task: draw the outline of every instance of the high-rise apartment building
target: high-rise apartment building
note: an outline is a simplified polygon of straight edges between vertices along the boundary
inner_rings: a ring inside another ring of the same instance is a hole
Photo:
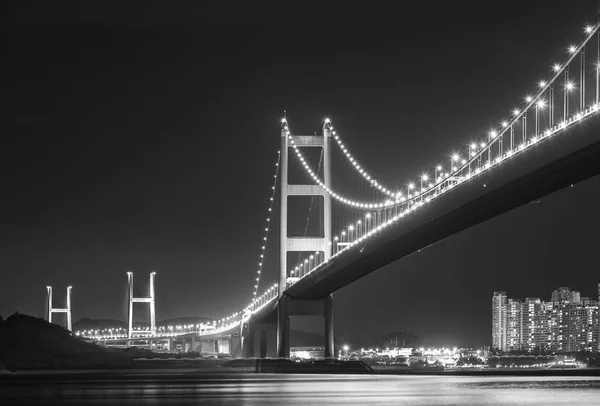
[[[551,337],[550,328],[551,323],[548,314],[551,307],[548,302],[544,302],[539,298],[526,298],[522,305],[522,335],[521,340],[523,349],[533,350],[537,349],[546,350],[550,348]]]
[[[552,302],[562,302],[566,301],[573,302],[580,302],[581,300],[580,296],[580,292],[576,291],[572,291],[570,287],[559,287],[558,289],[552,292],[551,299]]]
[[[521,301],[510,299],[507,300],[506,335],[506,350],[514,350],[522,348],[522,305]]]
[[[529,350],[545,350],[569,352],[583,350],[600,351],[600,324],[599,317],[600,287],[599,283],[598,288],[599,297],[597,301],[586,297],[581,297],[580,292],[574,291],[567,287],[561,287],[551,293],[551,301],[545,302],[538,298],[527,298],[523,301],[508,298],[505,292],[495,292],[492,301],[492,346],[505,351],[510,350],[524,349]]]
[[[492,347],[497,349],[506,350],[506,342],[507,336],[506,332],[507,314],[507,299],[506,292],[501,291],[499,292],[494,292],[494,295],[492,299]]]

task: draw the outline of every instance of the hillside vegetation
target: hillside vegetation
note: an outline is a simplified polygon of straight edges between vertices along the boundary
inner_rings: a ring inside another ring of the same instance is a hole
[[[68,331],[57,325],[51,324],[42,319],[20,314],[15,314],[4,320],[0,320],[0,368],[12,370],[33,369],[74,369],[121,368],[131,366],[133,362],[131,356],[121,351],[108,349],[84,341],[74,336]]]

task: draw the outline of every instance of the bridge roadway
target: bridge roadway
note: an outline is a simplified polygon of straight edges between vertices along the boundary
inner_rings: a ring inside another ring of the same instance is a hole
[[[104,346],[117,347],[129,347],[133,346],[146,347],[151,347],[152,343],[163,342],[168,342],[168,351],[173,351],[175,343],[182,344],[183,348],[183,352],[195,351],[203,353],[223,353],[228,354],[233,357],[238,357],[242,355],[242,350],[241,331],[239,321],[230,327],[208,333],[200,334],[196,332],[180,333],[170,333],[151,335],[146,336],[142,335],[130,338],[126,337],[110,337],[95,339],[91,337],[87,337]],[[260,327],[264,323],[274,326],[277,322],[275,308],[276,310],[277,300],[270,300],[252,314],[253,323],[258,325],[254,327]],[[266,357],[265,342],[262,347],[259,344],[259,350],[262,356]],[[273,327],[270,333],[274,337],[270,340],[274,342],[274,338],[275,331]],[[250,335],[250,343],[253,344],[252,335]],[[254,322],[259,319],[259,323]]]
[[[284,295],[300,299],[322,298],[383,267],[443,239],[508,211],[600,173],[600,117],[598,112],[584,121],[577,123],[557,134],[513,156],[496,167],[482,173],[456,186],[450,191],[418,209],[366,241],[360,246],[351,248],[319,270],[303,278],[285,290]]]

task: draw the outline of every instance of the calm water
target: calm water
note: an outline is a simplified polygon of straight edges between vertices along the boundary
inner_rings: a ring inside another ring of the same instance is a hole
[[[513,405],[517,404],[536,405],[600,405],[600,377],[480,377],[456,376],[297,375],[248,374],[236,376],[219,375],[194,377],[185,376],[153,377],[127,376],[77,379],[65,377],[51,381],[42,379],[26,383],[12,383],[0,381],[0,405],[24,404],[45,405],[94,405],[99,404],[130,405],[152,404],[169,405],[192,404],[229,405]]]

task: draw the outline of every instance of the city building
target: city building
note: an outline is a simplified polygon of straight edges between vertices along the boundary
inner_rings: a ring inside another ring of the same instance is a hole
[[[492,299],[492,347],[504,350],[506,350],[506,340],[507,336],[506,332],[507,312],[507,296],[505,291],[501,291],[499,292],[494,292],[494,295]]]
[[[522,304],[520,300],[508,299],[507,304],[506,327],[506,350],[514,350],[522,348],[522,339],[523,335],[522,328]]]
[[[507,297],[506,292],[494,292],[492,299],[492,348],[506,351],[517,350],[571,352],[583,350],[594,351],[600,351],[600,313],[599,309],[600,295],[600,284],[598,284],[598,300],[587,297],[581,297],[581,293],[568,287],[560,287],[551,293],[551,300],[546,302],[539,298],[529,297],[522,301]]]

